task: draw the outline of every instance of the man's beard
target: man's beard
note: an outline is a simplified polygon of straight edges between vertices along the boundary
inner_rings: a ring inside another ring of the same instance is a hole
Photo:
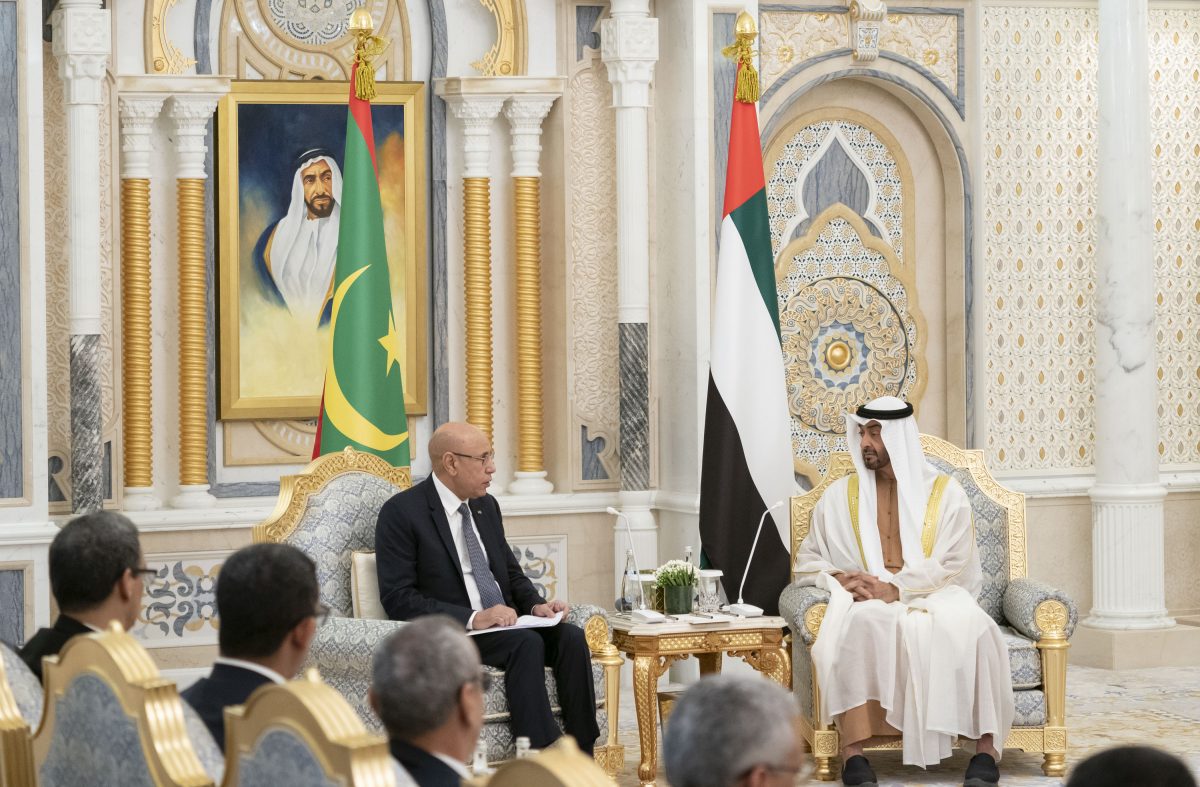
[[[313,200],[305,202],[307,208],[311,217],[316,218],[328,218],[332,213],[335,202],[332,197],[318,197]],[[320,200],[324,202],[317,202]]]
[[[881,459],[880,454],[872,453],[863,453],[863,461],[866,468],[873,471],[877,471],[890,465],[890,457],[886,459]]]

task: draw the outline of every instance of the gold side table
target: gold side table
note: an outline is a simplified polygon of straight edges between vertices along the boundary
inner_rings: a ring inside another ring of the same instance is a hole
[[[791,690],[791,660],[784,639],[787,622],[781,617],[760,617],[701,624],[692,624],[670,621],[660,624],[634,624],[626,615],[610,614],[613,645],[633,661],[633,687],[641,751],[638,773],[641,785],[654,785],[656,776],[658,756],[657,691],[658,680],[671,663],[692,656],[698,658],[701,674],[720,673],[723,654],[740,657],[758,671]]]

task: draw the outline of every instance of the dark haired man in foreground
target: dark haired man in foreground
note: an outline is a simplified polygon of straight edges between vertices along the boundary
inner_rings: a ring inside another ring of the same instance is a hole
[[[282,683],[299,671],[320,623],[329,611],[319,604],[319,594],[314,562],[294,547],[282,544],[262,543],[243,548],[232,554],[222,567],[217,581],[216,598],[220,621],[218,657],[209,676],[201,679],[183,692],[182,697],[197,711],[223,752],[225,743],[224,707],[243,704],[255,689],[269,682]]]

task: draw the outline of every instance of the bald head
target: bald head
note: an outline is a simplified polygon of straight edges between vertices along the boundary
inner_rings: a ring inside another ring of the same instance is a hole
[[[441,481],[462,500],[482,497],[486,492],[495,469],[492,447],[486,434],[473,425],[462,422],[448,422],[439,427],[430,438],[428,449],[434,472]]]

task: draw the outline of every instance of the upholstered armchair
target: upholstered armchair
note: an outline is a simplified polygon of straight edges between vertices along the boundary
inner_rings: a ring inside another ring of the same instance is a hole
[[[1078,618],[1075,603],[1061,591],[1026,577],[1027,564],[1024,495],[1002,487],[985,468],[982,451],[962,450],[937,437],[921,435],[922,446],[929,461],[961,483],[970,499],[984,585],[977,601],[1000,626],[1009,649],[1016,713],[1006,747],[1044,754],[1043,770],[1048,777],[1064,775],[1067,743],[1065,720],[1067,648]],[[819,724],[820,691],[810,655],[830,598],[826,590],[792,584],[780,596],[780,610],[793,632],[793,684],[802,708],[803,733],[812,750],[818,779],[829,782],[835,778],[840,746],[836,728]],[[855,471],[849,454],[842,452],[831,455],[827,475],[808,493],[791,499],[791,550],[793,559],[809,528],[813,510],[820,496],[833,482]]]
[[[347,787],[395,787],[413,782],[390,756],[385,736],[369,734],[357,714],[337,691],[322,682],[314,670],[304,677],[282,685],[268,684],[257,689],[243,705],[226,710],[228,767],[224,787],[325,787],[335,785]]]
[[[80,784],[163,785],[202,787],[218,782],[223,764],[219,751],[203,729],[205,740],[210,746],[202,756],[190,739],[184,706],[173,683],[162,678],[147,652],[115,622],[109,631],[72,638],[57,657],[47,657],[44,670],[46,702],[42,721],[32,743],[38,783],[44,787],[73,787]],[[208,761],[214,751],[217,760]]]
[[[32,752],[32,732],[39,726],[43,711],[43,697],[42,686],[33,673],[14,651],[0,642],[0,784],[4,787],[32,787],[36,784]]]
[[[348,449],[316,459],[300,474],[283,478],[277,505],[271,516],[254,528],[254,540],[290,543],[303,551],[316,562],[322,602],[332,607],[331,618],[320,628],[310,650],[308,665],[317,667],[323,679],[340,692],[352,706],[369,730],[380,731],[382,726],[368,704],[372,654],[379,643],[404,623],[382,619],[354,616],[355,604],[352,588],[352,569],[356,552],[361,559],[374,551],[374,536],[378,512],[391,496],[411,486],[410,468],[396,468],[375,456]],[[612,636],[604,610],[592,605],[573,605],[566,619],[583,627],[594,656],[593,675],[596,685],[598,723],[603,731],[607,723],[604,697],[618,695],[615,670],[604,670],[602,652]],[[490,763],[510,759],[515,755],[515,741],[510,727],[503,672],[487,666],[494,680],[486,698],[484,732]],[[360,608],[379,608],[377,583],[372,575],[359,584],[374,588],[375,599],[361,598]],[[557,716],[556,689],[552,670],[546,669],[546,687]],[[370,566],[370,560],[360,560],[359,566]],[[605,750],[597,746],[598,759]]]

